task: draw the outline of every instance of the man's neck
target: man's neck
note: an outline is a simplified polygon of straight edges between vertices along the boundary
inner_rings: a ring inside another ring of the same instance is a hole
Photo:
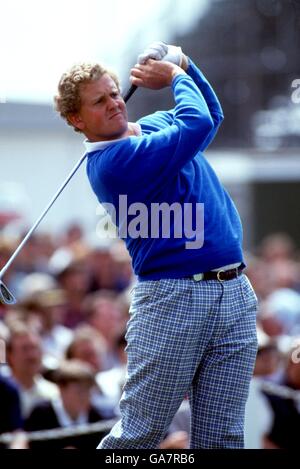
[[[91,152],[96,150],[103,149],[109,146],[114,143],[132,136],[141,136],[142,134],[140,125],[136,123],[128,123],[128,127],[126,131],[122,135],[117,138],[109,140],[103,140],[93,141],[89,140],[88,136],[86,135],[87,139],[84,142],[87,152]]]

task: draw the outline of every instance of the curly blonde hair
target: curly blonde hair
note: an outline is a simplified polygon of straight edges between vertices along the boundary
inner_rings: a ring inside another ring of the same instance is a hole
[[[68,124],[73,127],[75,131],[80,132],[69,120],[69,115],[79,112],[81,105],[80,89],[82,85],[97,80],[107,73],[114,81],[120,92],[120,86],[118,78],[115,73],[96,63],[78,63],[73,66],[66,72],[62,76],[58,85],[58,94],[54,97],[55,109]]]

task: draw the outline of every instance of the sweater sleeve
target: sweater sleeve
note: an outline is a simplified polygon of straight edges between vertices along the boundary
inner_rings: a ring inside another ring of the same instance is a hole
[[[161,130],[173,124],[174,120],[174,109],[167,111],[158,111],[151,115],[142,118],[137,122],[142,126],[143,133],[147,134]]]
[[[189,57],[189,66],[187,72],[188,74],[193,80],[201,92],[206,102],[211,116],[214,124],[212,129],[210,133],[205,140],[201,144],[200,150],[203,151],[207,148],[215,136],[218,129],[220,125],[224,118],[223,111],[219,101],[212,87],[203,74]]]
[[[97,175],[105,185],[120,193],[128,193],[142,189],[148,184],[158,187],[165,184],[168,178],[175,176],[186,163],[190,161],[198,154],[200,147],[210,134],[213,127],[212,119],[205,100],[190,76],[184,74],[176,76],[172,83],[175,101],[174,118],[172,124],[160,130],[141,137],[131,137],[108,148],[97,160],[99,164],[96,169]],[[90,173],[93,180],[96,178]]]

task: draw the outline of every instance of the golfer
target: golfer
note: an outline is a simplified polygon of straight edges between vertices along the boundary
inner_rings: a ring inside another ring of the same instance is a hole
[[[127,113],[116,76],[98,64],[78,64],[63,75],[59,83],[56,108],[67,122],[86,136],[85,144],[88,155],[87,172],[90,183],[99,201],[105,204],[116,223],[129,251],[138,281],[134,290],[127,330],[128,375],[120,403],[121,419],[100,443],[99,448],[120,449],[157,448],[185,395],[189,396],[192,414],[191,425],[191,448],[242,448],[245,406],[257,349],[256,328],[257,300],[249,281],[243,273],[242,232],[241,221],[234,205],[203,153],[214,137],[223,118],[221,106],[211,86],[192,60],[182,53],[181,48],[155,42],[141,54],[131,73],[131,84],[155,90],[170,86],[175,102],[174,109],[149,115],[134,123],[128,123]],[[158,210],[165,210],[162,217],[150,220]],[[166,221],[166,206],[171,210]]]

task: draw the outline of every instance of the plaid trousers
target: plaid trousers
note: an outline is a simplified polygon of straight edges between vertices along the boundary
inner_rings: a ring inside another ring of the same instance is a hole
[[[191,424],[191,448],[244,448],[244,412],[257,350],[256,323],[257,298],[247,277],[241,274],[237,279],[222,282],[215,280],[197,282],[190,278],[139,282],[134,290],[127,330],[128,375],[120,403],[121,419],[101,442],[97,448],[122,449],[155,449],[164,437],[169,425],[185,396],[189,395],[192,413]]]

